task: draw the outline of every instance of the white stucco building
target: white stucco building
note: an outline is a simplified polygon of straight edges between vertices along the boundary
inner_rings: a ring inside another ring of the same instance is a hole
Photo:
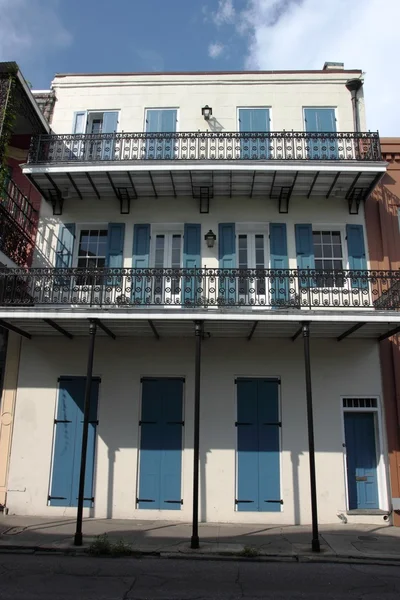
[[[34,138],[25,172],[44,197],[33,271],[8,274],[3,286],[0,318],[13,327],[19,362],[7,504],[11,512],[24,515],[75,516],[78,502],[86,378],[89,349],[94,351],[90,405],[83,513],[97,517],[191,521],[198,485],[199,518],[204,521],[281,524],[310,524],[317,504],[319,523],[336,523],[340,514],[355,522],[382,523],[393,508],[389,485],[378,341],[400,325],[393,292],[394,274],[370,274],[362,204],[385,170],[377,134],[366,132],[361,71],[347,71],[339,64],[327,64],[322,71],[296,72],[57,75],[52,84],[56,98],[51,135]],[[310,492],[310,445],[313,460],[312,419],[315,439],[316,505]]]

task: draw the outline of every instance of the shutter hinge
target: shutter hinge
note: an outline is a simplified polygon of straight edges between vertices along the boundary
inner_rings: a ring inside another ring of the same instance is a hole
[[[72,423],[72,421],[70,420],[54,419],[54,423],[56,424],[61,423]]]
[[[48,501],[55,500],[65,500],[68,498],[64,497],[61,497],[48,495]]]
[[[235,503],[236,505],[240,503],[254,503],[254,501],[250,500],[241,500],[235,499]]]
[[[237,422],[236,420],[235,424],[236,428],[238,426],[247,425],[249,426],[253,424],[250,422]]]
[[[171,422],[167,422],[167,424],[176,425],[180,425],[184,426],[184,421],[169,421]]]
[[[284,504],[283,500],[282,499],[280,500],[266,500],[263,502],[270,503],[278,503],[282,505]]]
[[[280,422],[265,422],[261,424],[264,424],[262,425],[275,426],[282,427],[282,423]]]
[[[136,502],[138,503],[143,502],[152,503],[156,501],[152,499],[144,499],[136,498]]]
[[[179,500],[164,500],[165,503],[174,504],[179,504],[183,505],[183,499]]]
[[[139,422],[139,426],[143,425],[144,424],[157,424],[157,421],[144,421],[140,420]]]

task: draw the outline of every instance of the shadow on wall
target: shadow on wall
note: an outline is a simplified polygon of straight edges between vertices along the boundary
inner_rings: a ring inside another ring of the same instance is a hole
[[[208,123],[209,129],[213,132],[217,132],[215,133],[221,132],[225,129],[221,123],[214,117],[210,117],[209,121],[208,119]]]
[[[58,228],[59,222],[56,218],[47,216],[45,217],[41,217],[38,226],[36,238],[36,246],[32,266],[36,268],[50,268],[55,266],[55,255],[57,246],[60,241],[56,232]]]

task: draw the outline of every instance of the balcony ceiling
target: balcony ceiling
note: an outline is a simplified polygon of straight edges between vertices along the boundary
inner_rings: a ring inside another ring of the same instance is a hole
[[[132,200],[137,198],[178,197],[188,197],[199,198],[203,187],[209,197],[259,197],[276,199],[294,196],[318,197],[350,199],[356,193],[359,202],[370,193],[380,177],[385,171],[385,163],[365,164],[326,163],[282,164],[253,164],[249,162],[244,165],[211,164],[207,165],[161,165],[151,164],[151,168],[142,164],[136,168],[132,165],[117,165],[104,164],[100,166],[42,167],[25,166],[24,172],[46,199],[50,201],[54,195],[61,194],[66,203],[71,198],[96,198],[109,201],[113,196],[119,200],[121,195]]]
[[[246,340],[268,339],[275,338],[291,340],[298,337],[297,343],[301,343],[301,336],[296,336],[299,332],[300,322],[284,320],[280,321],[257,321],[257,315],[253,315],[255,320],[204,320],[205,342],[209,339],[220,338],[238,338]],[[110,316],[100,320],[117,339],[123,337],[139,337],[158,338],[179,337],[194,338],[194,322],[189,319],[144,319],[122,318],[114,319]],[[399,321],[376,322],[370,321],[360,325],[363,321],[363,315],[356,315],[353,321],[340,322],[320,321],[312,321],[310,325],[311,338],[319,338],[336,339],[342,336],[340,343],[344,344],[354,339],[365,339],[377,340],[381,336],[399,327]],[[1,320],[33,337],[38,336],[64,338],[63,334],[54,324],[61,328],[67,333],[75,337],[83,337],[89,335],[89,320],[83,315],[73,318],[59,315],[51,321],[52,325],[41,316],[34,316],[27,318],[14,313]],[[99,326],[97,331],[99,336],[108,337],[107,333]]]

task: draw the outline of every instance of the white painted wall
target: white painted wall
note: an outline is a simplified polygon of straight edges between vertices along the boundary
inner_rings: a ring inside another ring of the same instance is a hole
[[[343,227],[347,224],[365,224],[363,204],[358,215],[349,215],[347,201],[343,198],[309,198],[293,197],[290,202],[289,214],[278,214],[278,201],[267,198],[215,198],[210,200],[210,214],[199,214],[198,200],[191,198],[143,198],[132,201],[130,215],[121,215],[118,201],[112,197],[99,200],[81,200],[69,199],[65,201],[62,217],[53,216],[49,203],[43,203],[37,237],[33,267],[54,266],[57,245],[59,224],[61,220],[65,223],[107,224],[109,222],[125,222],[124,267],[132,267],[133,229],[135,223],[167,224],[202,223],[202,265],[211,268],[218,268],[218,239],[213,249],[208,249],[203,237],[211,228],[218,237],[218,224],[229,222],[241,223],[248,222],[263,224],[285,222],[287,226],[289,268],[297,268],[294,225],[298,223],[310,223],[330,229]],[[347,245],[343,235],[342,244]]]
[[[287,339],[254,339],[250,342],[239,339],[208,339],[203,344],[201,403],[201,481],[200,512],[202,521],[288,524],[310,522],[309,474],[303,351],[301,338],[294,343]],[[193,339],[165,338],[160,340],[133,338],[108,339],[98,338],[93,372],[101,378],[98,437],[95,473],[95,507],[89,514],[99,518],[167,519],[191,521],[194,372],[194,336]],[[61,375],[85,375],[88,339],[77,338],[73,340],[37,338],[23,342],[19,378],[7,504],[11,513],[25,515],[74,516],[77,510],[47,506],[47,500],[57,394],[57,378]],[[341,410],[341,396],[355,395],[382,396],[378,344],[369,340],[347,340],[339,344],[334,340],[315,339],[311,342],[319,516],[321,524],[338,522],[337,513],[346,509]],[[234,506],[235,490],[236,404],[234,380],[236,376],[281,376],[282,430],[282,496],[284,503],[282,513],[237,513]],[[182,485],[183,506],[181,511],[136,510],[135,505],[137,475],[140,397],[140,380],[141,376],[182,376],[186,378],[184,405],[185,422]],[[367,516],[364,521],[382,523],[382,518]]]
[[[89,110],[93,111],[120,110],[118,131],[139,132],[145,130],[145,108],[179,108],[177,131],[219,130],[238,131],[237,107],[269,107],[271,111],[271,131],[289,130],[304,131],[303,107],[336,107],[337,131],[354,131],[351,95],[345,86],[347,80],[362,75],[356,72],[335,73],[327,71],[316,71],[312,73],[297,72],[275,73],[254,73],[162,74],[56,76],[52,83],[57,98],[52,126],[55,133],[72,133],[74,111]],[[201,114],[201,108],[207,104],[213,108],[213,119],[207,124]],[[366,131],[364,104],[361,90],[360,94],[360,111],[361,129]]]

